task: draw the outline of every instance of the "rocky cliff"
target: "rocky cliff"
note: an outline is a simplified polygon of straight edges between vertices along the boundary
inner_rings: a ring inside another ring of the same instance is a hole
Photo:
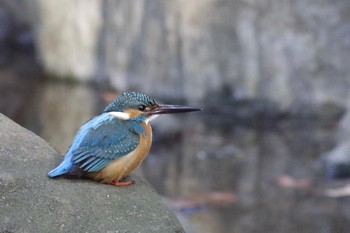
[[[51,179],[47,177],[47,172],[59,162],[61,156],[42,139],[16,124],[4,116],[0,114],[0,201],[0,232],[126,232],[183,232],[182,227],[173,213],[168,210],[159,196],[147,182],[138,177],[134,177],[137,183],[132,186],[121,188],[83,180]]]
[[[29,2],[37,6],[27,9],[36,9],[37,13],[31,20],[36,35],[38,51],[42,62],[47,71],[60,77],[73,77],[84,80],[103,80],[109,82],[118,89],[138,89],[159,96],[185,98],[194,102],[202,101],[209,94],[221,93],[224,87],[230,91],[233,98],[267,98],[285,107],[298,103],[310,104],[324,102],[346,103],[350,97],[348,93],[350,67],[345,62],[350,53],[350,47],[348,41],[350,1],[321,0],[316,2],[311,0],[259,1],[244,0],[236,1],[227,0],[177,1],[144,0],[136,1],[37,0]]]

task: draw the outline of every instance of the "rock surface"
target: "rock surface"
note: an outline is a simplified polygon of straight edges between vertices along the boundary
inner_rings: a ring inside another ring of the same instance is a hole
[[[158,195],[150,185],[141,178],[133,176],[136,181],[135,185],[127,187],[119,188],[86,180],[51,179],[47,177],[47,172],[57,164],[61,158],[59,153],[50,147],[47,142],[0,114],[0,141],[0,232],[126,232],[183,232],[182,227],[173,213],[168,210]]]

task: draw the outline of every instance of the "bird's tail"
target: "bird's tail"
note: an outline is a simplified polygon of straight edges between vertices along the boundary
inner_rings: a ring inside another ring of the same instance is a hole
[[[54,169],[48,173],[48,176],[53,177],[59,176],[69,172],[73,167],[73,164],[71,160],[69,159],[64,159],[61,164]]]

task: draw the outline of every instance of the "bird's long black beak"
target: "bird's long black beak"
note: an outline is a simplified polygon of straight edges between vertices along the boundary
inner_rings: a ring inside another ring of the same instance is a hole
[[[156,108],[152,109],[153,110],[149,113],[153,115],[160,114],[169,114],[180,113],[196,111],[200,111],[203,109],[199,108],[195,108],[187,106],[175,105],[171,105],[159,104]]]

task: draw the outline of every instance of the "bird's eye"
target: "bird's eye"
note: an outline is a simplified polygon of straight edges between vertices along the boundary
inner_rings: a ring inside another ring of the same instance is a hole
[[[140,111],[144,111],[146,108],[147,107],[143,105],[139,105],[138,108]]]

